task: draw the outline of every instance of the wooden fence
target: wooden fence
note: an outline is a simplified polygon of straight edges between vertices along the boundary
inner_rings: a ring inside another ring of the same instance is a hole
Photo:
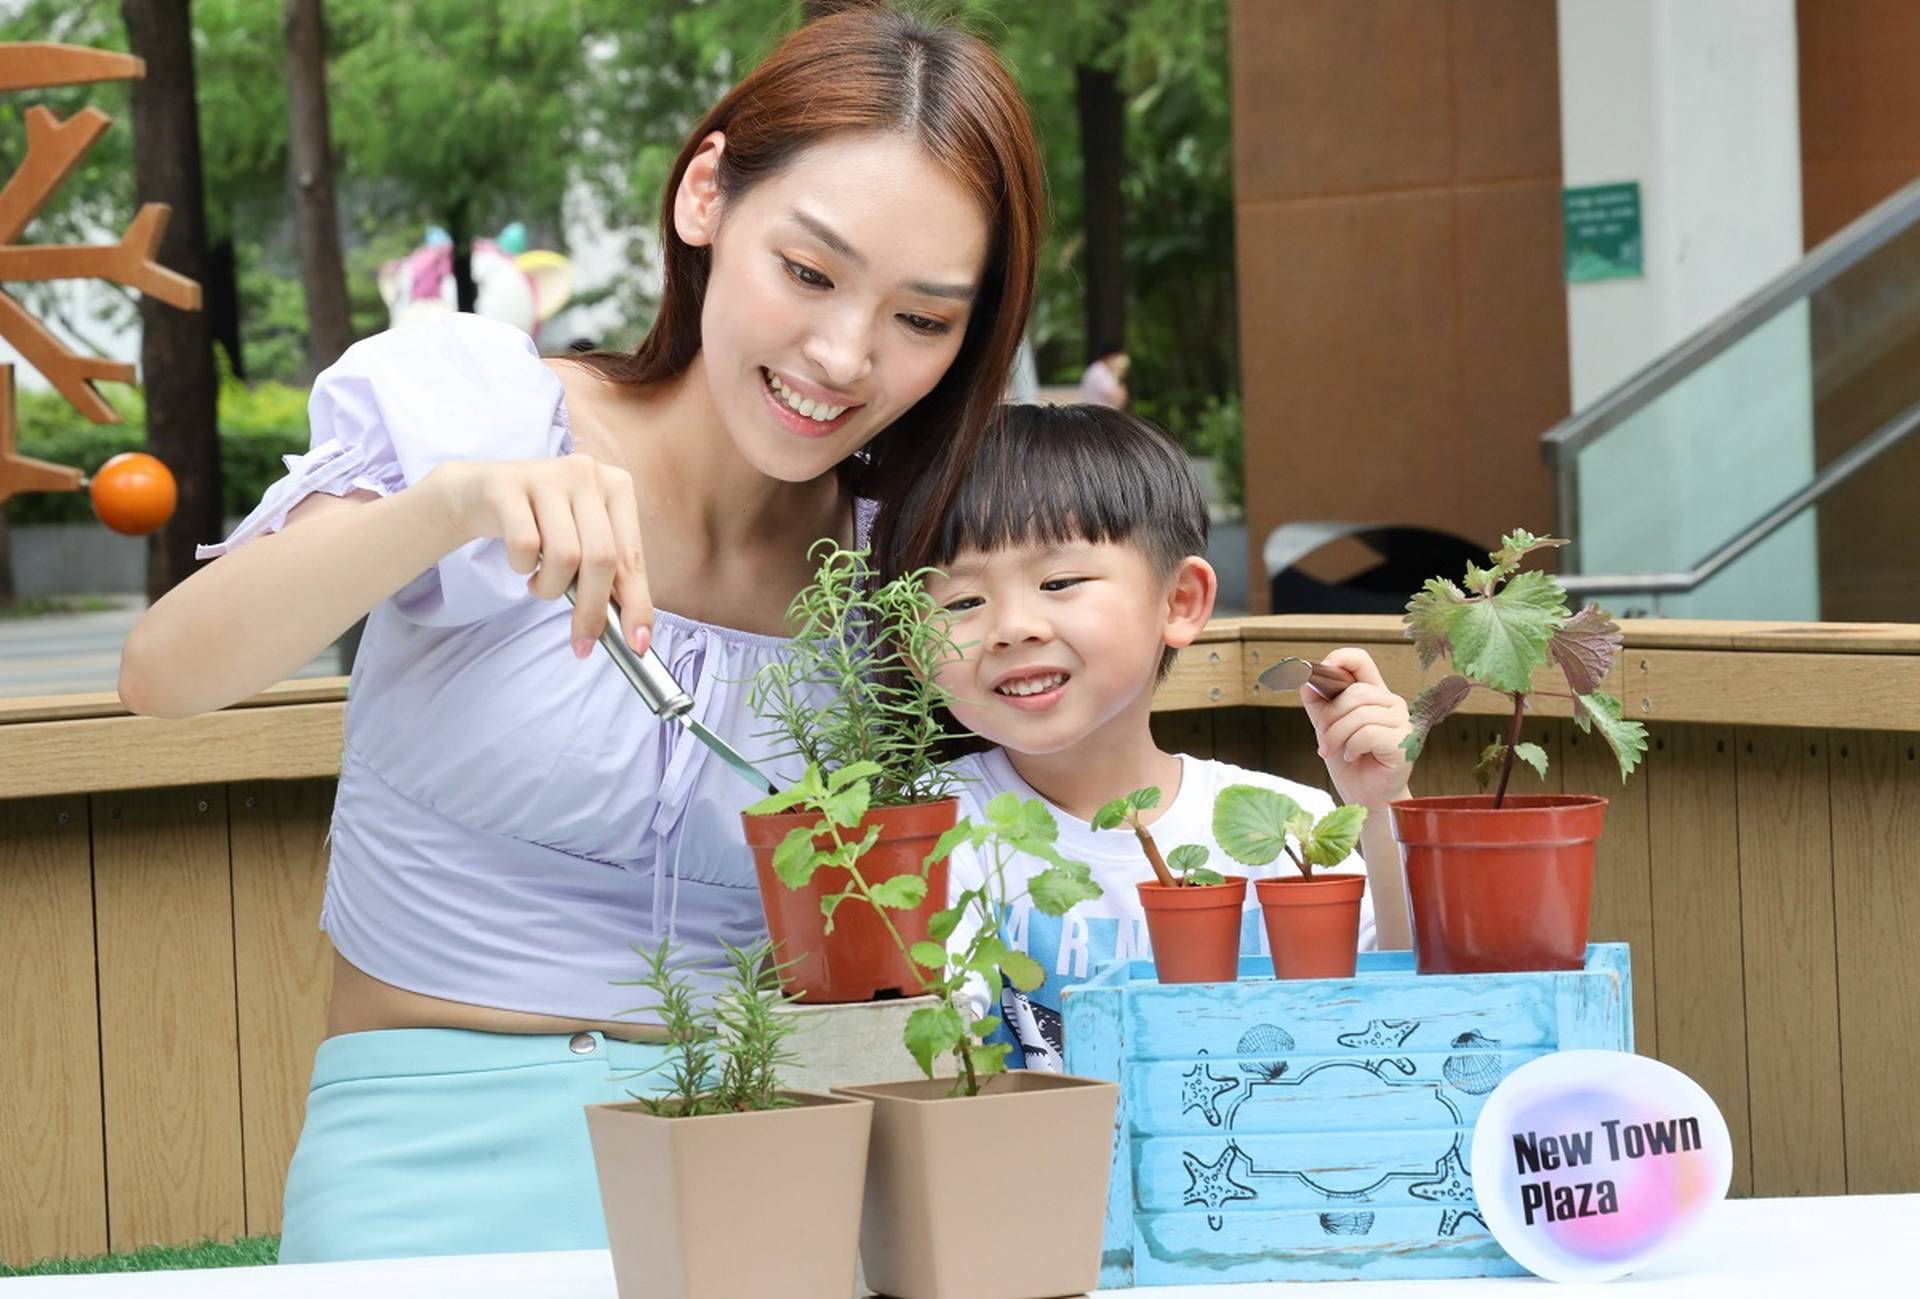
[[[128,717],[109,696],[0,704],[0,972],[10,991],[0,1019],[0,1257],[10,1261],[277,1229],[284,1172],[300,1122],[312,1052],[322,1033],[330,954],[316,927],[344,704],[340,682],[290,684],[223,713],[179,723]],[[1632,944],[1638,1048],[1694,1075],[1724,1108],[1737,1145],[1736,1193],[1773,1195],[1920,1190],[1920,1130],[1910,1089],[1920,1077],[1920,949],[1906,938],[1920,923],[1920,633],[1910,628],[1632,623],[1614,686],[1653,731],[1646,767],[1623,790],[1606,749],[1546,707],[1532,734],[1552,755],[1548,787],[1607,793],[1613,800],[1598,866],[1593,936]],[[1218,624],[1186,655],[1158,698],[1155,728],[1168,745],[1325,784],[1297,699],[1259,691],[1254,678],[1278,656],[1358,643],[1373,649],[1394,688],[1412,694],[1422,675],[1394,620],[1286,617]],[[1415,776],[1416,793],[1467,792],[1477,751],[1500,729],[1491,700],[1441,729]]]

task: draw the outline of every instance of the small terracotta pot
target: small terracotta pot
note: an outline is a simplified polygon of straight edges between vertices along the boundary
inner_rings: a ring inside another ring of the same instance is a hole
[[[1579,969],[1584,966],[1596,845],[1608,800],[1594,795],[1509,796],[1498,810],[1491,796],[1413,798],[1390,805],[1394,835],[1401,844],[1417,968],[1422,974]]]
[[[1237,980],[1242,914],[1247,883],[1245,876],[1228,876],[1223,884],[1166,886],[1154,881],[1142,881],[1136,885],[1146,919],[1159,983],[1230,982]]]
[[[746,839],[753,852],[764,910],[777,961],[794,962],[782,975],[787,991],[806,1003],[864,1002],[883,994],[914,996],[923,992],[922,973],[899,950],[882,921],[866,903],[852,898],[838,906],[831,935],[821,910],[821,899],[842,892],[850,882],[849,871],[836,868],[819,869],[804,889],[788,889],[773,871],[773,854],[791,830],[819,822],[816,812],[794,812],[769,815],[741,815]],[[841,832],[844,839],[857,840],[878,824],[882,836],[857,864],[869,886],[902,874],[920,874],[924,857],[956,819],[957,800],[950,798],[935,802],[873,809],[857,827]],[[942,858],[927,871],[927,897],[916,909],[887,911],[907,946],[930,937],[926,929],[931,916],[947,906],[947,861]],[[822,835],[815,844],[829,848],[833,840]]]
[[[656,1118],[636,1104],[589,1104],[586,1114],[619,1299],[716,1299],[750,1295],[803,1299],[847,1299],[855,1284],[861,1210],[873,1105],[865,1099],[783,1091],[793,1108],[684,1118]],[[804,1177],[805,1193],[797,1194],[792,1177]]]
[[[978,1097],[951,1098],[952,1077],[834,1089],[839,1094],[871,1101],[874,1107],[860,1239],[866,1285],[893,1299],[1035,1299],[1086,1293],[1098,1285],[1119,1087],[1113,1082],[1035,1071],[1015,1071],[987,1078]],[[752,1167],[777,1167],[759,1160]]]
[[[1262,910],[1275,976],[1282,979],[1315,978],[1350,978],[1356,973],[1361,901],[1367,884],[1365,875],[1327,874],[1314,877],[1290,876],[1256,880],[1255,888]]]

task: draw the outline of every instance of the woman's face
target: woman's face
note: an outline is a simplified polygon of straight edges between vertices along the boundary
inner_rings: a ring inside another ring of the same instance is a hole
[[[990,235],[986,217],[970,194],[908,137],[878,134],[842,137],[806,150],[785,171],[725,203],[711,187],[714,136],[689,170],[676,205],[676,224],[683,238],[712,246],[712,265],[702,316],[704,371],[713,401],[743,458],[768,477],[795,482],[815,479],[861,447],[932,390],[959,353],[986,258]]]

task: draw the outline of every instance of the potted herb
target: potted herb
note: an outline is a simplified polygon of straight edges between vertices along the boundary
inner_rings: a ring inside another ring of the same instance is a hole
[[[921,572],[877,584],[865,551],[847,550],[828,540],[815,544],[816,576],[788,610],[792,641],[788,653],[761,668],[751,687],[752,707],[832,797],[833,816],[795,808],[807,792],[799,785],[755,805],[742,814],[746,841],[753,850],[769,931],[782,960],[786,987],[802,1002],[844,1002],[920,992],[921,977],[894,938],[904,936],[907,945],[928,939],[929,917],[947,904],[945,856],[927,865],[928,850],[956,821],[953,780],[936,753],[942,734],[937,711],[946,700],[930,669],[955,653],[942,612],[926,592]],[[837,917],[838,903],[868,887],[880,889],[891,911],[861,908]],[[829,854],[819,868],[799,867],[817,848]]]
[[[1016,853],[1047,863],[1028,883],[1023,893],[1040,912],[1057,916],[1101,893],[1088,867],[1056,852],[1057,825],[1041,803],[1002,793],[987,804],[984,823],[961,818],[927,853],[929,865],[964,844],[984,862],[983,885],[966,890],[931,918],[928,938],[911,942],[895,920],[904,897],[855,873],[850,900],[881,918],[902,955],[915,962],[936,1004],[914,1010],[904,1030],[905,1043],[924,1077],[834,1090],[875,1105],[860,1250],[868,1285],[897,1299],[1029,1299],[1088,1291],[1098,1283],[1108,1169],[1118,1095],[1116,1083],[1005,1068],[1006,1043],[989,1041],[1001,1026],[998,1017],[972,1015],[965,990],[976,979],[997,993],[1003,977],[1024,991],[1038,987],[1045,975],[1034,960],[1004,943],[998,925],[1012,903],[1005,872]],[[870,765],[841,769],[837,783],[811,768],[799,787],[799,802],[840,831],[852,830],[863,796],[848,794],[876,776]],[[1049,1207],[1045,1230],[1035,1231],[1030,1198],[1008,1192],[1009,1181],[1028,1168],[1044,1171]],[[787,864],[793,873],[834,869],[840,850],[830,842]],[[986,1242],[1020,1240],[1016,1265]]]
[[[863,1100],[782,1089],[777,1074],[791,1059],[783,1044],[797,1024],[777,1011],[784,1002],[765,942],[750,949],[725,948],[731,968],[728,986],[715,1001],[702,1002],[664,941],[656,951],[642,951],[648,971],[626,984],[651,990],[674,1050],[667,1063],[664,1094],[585,1107],[619,1299],[701,1299],[708,1296],[779,1295],[805,1299],[846,1299],[855,1285],[859,1216],[873,1106]],[[805,1195],[778,1177],[742,1176],[742,1169],[805,1170]]]
[[[1504,739],[1484,750],[1477,772],[1483,788],[1498,781],[1492,795],[1412,798],[1391,804],[1394,834],[1402,846],[1417,966],[1421,973],[1577,969],[1584,963],[1595,848],[1608,800],[1594,795],[1513,795],[1508,792],[1517,761],[1545,776],[1546,750],[1520,738],[1531,700],[1541,694],[1567,699],[1582,732],[1596,732],[1613,750],[1624,782],[1646,752],[1646,728],[1623,717],[1621,700],[1600,690],[1622,644],[1618,626],[1597,607],[1570,613],[1564,588],[1548,574],[1519,567],[1528,554],[1567,543],[1517,531],[1505,537],[1485,569],[1469,564],[1463,587],[1432,578],[1407,606],[1407,636],[1416,643],[1423,669],[1445,657],[1454,671],[1423,691],[1412,707],[1413,730],[1404,744],[1410,758],[1417,759],[1429,733],[1477,689],[1491,690],[1511,700],[1511,720]],[[1564,676],[1567,692],[1534,689],[1535,674],[1555,664]]]
[[[1216,799],[1213,817],[1214,837],[1226,854],[1245,866],[1270,866],[1284,851],[1301,873],[1297,876],[1263,877],[1255,881],[1275,974],[1281,979],[1352,977],[1356,970],[1361,905],[1367,877],[1353,874],[1314,874],[1314,867],[1333,867],[1352,855],[1368,813],[1364,806],[1338,806],[1317,820],[1281,791],[1240,783],[1223,789]]]
[[[1229,982],[1237,978],[1242,914],[1247,885],[1245,876],[1224,876],[1208,868],[1209,850],[1203,845],[1180,845],[1164,858],[1140,814],[1158,805],[1162,791],[1152,786],[1138,789],[1101,807],[1089,823],[1096,830],[1112,830],[1124,825],[1133,830],[1156,877],[1136,885],[1147,923],[1157,978],[1162,983]]]

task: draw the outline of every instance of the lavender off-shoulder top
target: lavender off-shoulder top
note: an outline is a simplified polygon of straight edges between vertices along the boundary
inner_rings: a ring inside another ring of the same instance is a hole
[[[531,597],[496,539],[458,548],[371,612],[352,674],[321,924],[338,951],[359,969],[398,987],[462,1002],[573,1017],[610,1020],[649,1001],[638,988],[612,986],[640,970],[632,946],[672,935],[684,960],[719,965],[719,939],[742,945],[766,934],[752,863],[737,814],[756,794],[679,726],[661,726],[602,651],[577,661],[569,649],[570,606]],[[312,443],[225,542],[199,551],[213,557],[282,526],[290,510],[311,493],[400,493],[445,460],[555,457],[572,451],[562,387],[524,333],[471,315],[453,315],[359,342],[316,380],[310,401]],[[782,639],[698,622],[657,610],[653,646],[694,700],[693,715],[779,781],[794,777],[748,706],[749,681],[760,666],[784,651]]]

